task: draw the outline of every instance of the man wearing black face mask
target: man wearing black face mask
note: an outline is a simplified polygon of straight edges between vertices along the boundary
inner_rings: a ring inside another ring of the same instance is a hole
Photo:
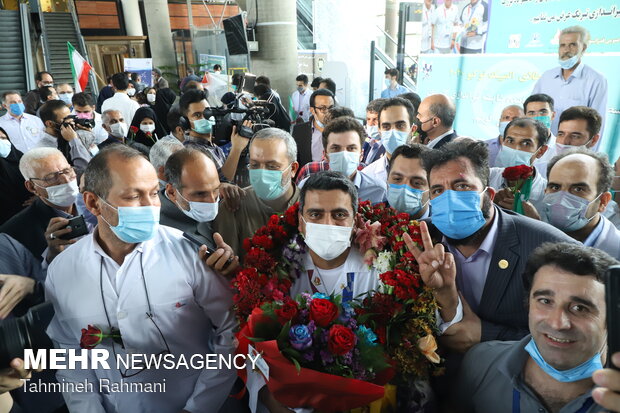
[[[50,147],[55,148],[61,151],[67,160],[75,169],[78,176],[84,171],[92,156],[79,138],[75,130],[75,125],[73,120],[70,116],[70,111],[66,104],[59,100],[46,102],[40,109],[40,116],[45,126],[45,130],[43,136],[38,145],[40,147]]]

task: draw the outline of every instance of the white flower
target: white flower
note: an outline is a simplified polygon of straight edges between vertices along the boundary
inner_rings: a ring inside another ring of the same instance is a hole
[[[375,260],[373,267],[380,274],[392,270],[392,264],[394,260],[394,253],[389,251],[380,252]]]

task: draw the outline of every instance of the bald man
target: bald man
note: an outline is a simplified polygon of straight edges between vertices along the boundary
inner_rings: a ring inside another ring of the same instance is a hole
[[[499,120],[499,136],[485,141],[488,147],[489,153],[489,167],[495,167],[495,160],[502,145],[501,142],[507,125],[513,120],[517,118],[524,117],[525,115],[522,107],[518,105],[508,105],[502,111]]]
[[[453,103],[447,96],[440,94],[431,95],[422,100],[418,109],[417,118],[419,122],[419,129],[420,143],[426,144],[430,149],[437,149],[456,138],[457,134],[452,128],[456,113],[455,107]]]

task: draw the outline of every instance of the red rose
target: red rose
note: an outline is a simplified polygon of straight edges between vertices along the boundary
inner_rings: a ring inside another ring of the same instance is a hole
[[[139,129],[137,128],[139,127],[134,126],[130,126],[130,131],[135,134],[137,133]]]
[[[283,324],[293,319],[297,316],[298,311],[298,307],[296,302],[289,298],[287,298],[282,307],[275,310],[275,313],[278,317],[278,321]]]
[[[298,221],[299,203],[295,203],[295,204],[288,208],[284,215],[284,221],[289,225],[293,227],[297,227],[298,225]]]
[[[92,349],[102,342],[103,336],[102,331],[98,328],[92,325],[88,325],[88,329],[82,329],[82,334],[80,342],[80,347],[84,349]]]
[[[352,350],[355,345],[356,341],[356,336],[351,329],[338,324],[331,327],[329,331],[328,345],[329,351],[336,355],[343,355]]]
[[[314,320],[317,325],[324,328],[328,326],[338,315],[338,309],[336,305],[329,300],[320,298],[316,298],[311,301],[310,306],[309,312],[311,320]]]
[[[509,167],[505,168],[501,176],[508,181],[514,181],[523,180],[529,178],[533,173],[533,168],[529,166],[525,165],[517,165],[519,166]]]

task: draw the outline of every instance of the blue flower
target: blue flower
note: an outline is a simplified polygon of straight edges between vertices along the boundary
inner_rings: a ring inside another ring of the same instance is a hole
[[[313,341],[311,333],[306,325],[293,325],[289,331],[289,340],[293,348],[300,351],[305,350],[312,346]]]
[[[369,328],[366,327],[362,325],[363,326],[359,326],[358,331],[358,335],[362,337],[366,342],[368,344],[373,346],[377,345],[376,340],[377,342],[377,337],[375,333]]]
[[[312,299],[321,298],[321,299],[325,299],[329,300],[331,298],[325,294],[317,292],[312,295]]]

